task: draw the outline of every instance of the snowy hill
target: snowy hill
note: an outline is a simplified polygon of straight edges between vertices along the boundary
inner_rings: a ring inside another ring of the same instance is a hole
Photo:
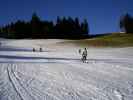
[[[83,63],[80,61],[81,55],[80,56],[77,49],[82,48],[78,45],[76,45],[68,40],[26,40],[14,40],[0,39],[1,44],[0,49],[0,100],[133,100],[133,52],[132,54],[133,49],[132,47],[122,48],[93,48],[87,47],[88,53],[87,63]],[[39,47],[43,48],[43,52],[39,52]],[[37,49],[33,52],[33,48]]]

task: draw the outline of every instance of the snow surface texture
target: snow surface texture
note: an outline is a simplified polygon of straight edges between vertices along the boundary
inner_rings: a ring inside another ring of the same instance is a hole
[[[68,40],[9,40],[1,39],[0,54],[0,100],[133,100],[133,47],[125,48],[88,48],[88,59],[86,63],[83,63],[80,61],[81,55],[78,54],[79,47],[73,44],[64,45],[60,43]],[[43,52],[39,52],[39,47],[43,47]],[[37,49],[36,53],[32,51],[33,47]]]

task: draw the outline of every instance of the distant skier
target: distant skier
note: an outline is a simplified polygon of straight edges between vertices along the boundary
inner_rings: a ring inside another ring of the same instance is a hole
[[[81,49],[79,49],[79,54],[81,54]]]
[[[86,59],[87,57],[87,49],[85,47],[84,52],[85,50]]]
[[[40,47],[39,51],[42,52],[42,48]]]
[[[33,52],[35,52],[35,48],[33,48]]]
[[[87,49],[85,47],[84,50],[82,54],[82,59],[83,63],[86,62],[87,58]]]

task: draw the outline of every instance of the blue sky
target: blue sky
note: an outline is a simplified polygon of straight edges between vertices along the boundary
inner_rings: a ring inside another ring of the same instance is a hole
[[[120,31],[119,26],[119,22],[120,16],[121,16],[127,13],[133,15],[133,0],[0,0],[0,25],[4,25],[11,22],[11,21],[15,21],[19,19],[26,20],[26,21],[31,19],[31,16],[33,12],[36,12],[41,19],[44,20],[51,20],[55,21],[58,15],[59,16],[66,16],[77,17],[81,20],[83,20],[85,17],[88,21],[90,30],[90,33],[95,34],[110,32],[115,32]]]

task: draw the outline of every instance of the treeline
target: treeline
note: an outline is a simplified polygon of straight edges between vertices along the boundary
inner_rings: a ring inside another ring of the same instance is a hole
[[[31,20],[26,22],[26,21],[19,20],[15,22],[10,23],[10,24],[0,28],[0,35],[1,37],[10,38],[18,38],[16,39],[25,38],[63,38],[72,39],[87,38],[88,36],[89,31],[88,27],[88,23],[86,19],[82,22],[80,22],[78,18],[74,18],[68,17],[69,18],[63,17],[64,18],[57,17],[57,19],[55,23],[52,21],[44,21],[39,18],[35,12],[32,16]]]
[[[133,33],[133,17],[130,15],[129,14],[125,14],[125,15],[121,17],[120,22],[120,26],[121,30],[127,33]]]

